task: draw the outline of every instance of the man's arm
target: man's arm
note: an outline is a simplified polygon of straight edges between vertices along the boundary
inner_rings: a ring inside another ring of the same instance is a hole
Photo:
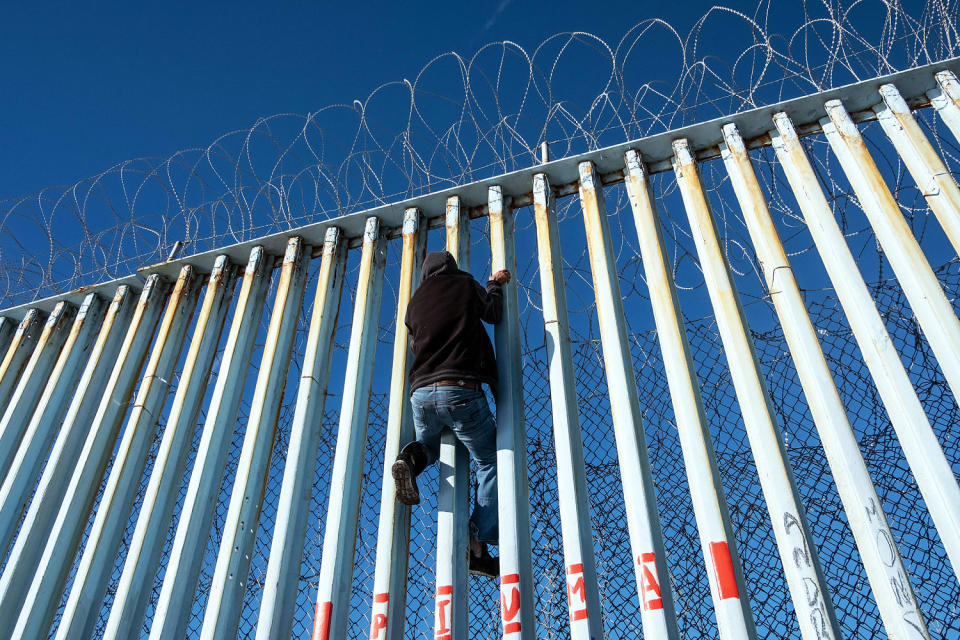
[[[481,303],[480,307],[481,311],[480,315],[482,320],[490,324],[494,324],[500,321],[502,314],[503,299],[502,292],[502,285],[508,283],[511,278],[510,272],[506,270],[502,270],[493,274],[488,281],[484,290],[478,283],[477,288]]]

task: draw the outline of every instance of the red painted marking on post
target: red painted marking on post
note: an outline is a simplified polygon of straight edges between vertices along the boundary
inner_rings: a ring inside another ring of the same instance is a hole
[[[585,583],[583,577],[583,567],[582,562],[568,566],[566,570],[567,578],[567,589],[569,616],[571,622],[586,619],[588,615],[586,603]]]
[[[435,640],[452,640],[452,629],[450,626],[450,620],[452,617],[452,585],[442,585],[437,587],[435,602]],[[446,613],[449,607],[450,614]]]
[[[509,634],[521,632],[521,623],[519,619],[520,607],[521,603],[519,585],[519,574],[509,574],[502,577],[501,584],[501,615],[504,627],[504,635]]]
[[[312,636],[313,640],[329,640],[330,627],[331,623],[330,619],[332,606],[332,602],[326,602],[322,603],[318,602],[316,610],[314,630]]]
[[[637,559],[640,566],[640,594],[643,607],[646,610],[657,610],[663,608],[663,604],[661,590],[659,582],[657,578],[657,571],[654,552],[642,553]]]
[[[386,638],[388,623],[389,593],[380,593],[374,595],[373,602],[373,610],[371,616],[371,624],[369,640],[383,640]]]
[[[726,541],[710,543],[710,548],[714,573],[718,589],[720,599],[735,598],[739,598],[739,593],[737,585],[733,563],[728,544]]]

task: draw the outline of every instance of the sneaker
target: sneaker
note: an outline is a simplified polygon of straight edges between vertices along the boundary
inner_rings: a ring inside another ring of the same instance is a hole
[[[500,576],[499,562],[499,558],[490,556],[487,547],[484,543],[481,553],[478,556],[471,552],[469,553],[469,571],[471,574],[483,576],[491,578],[496,578]]]
[[[400,503],[410,506],[419,504],[421,500],[416,480],[416,475],[409,462],[403,458],[398,458],[392,465],[391,470],[395,483],[397,499]]]

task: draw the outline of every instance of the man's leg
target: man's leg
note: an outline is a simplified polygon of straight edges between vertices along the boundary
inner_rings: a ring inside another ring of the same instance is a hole
[[[391,469],[395,484],[398,502],[408,505],[419,504],[420,500],[416,477],[439,457],[440,433],[444,425],[440,421],[436,413],[435,390],[432,386],[418,389],[413,393],[411,399],[413,419],[415,431],[415,440],[407,444],[400,452]]]

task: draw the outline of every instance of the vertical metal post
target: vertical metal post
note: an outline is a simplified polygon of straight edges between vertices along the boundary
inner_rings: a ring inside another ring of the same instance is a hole
[[[956,574],[960,572],[960,489],[947,460],[860,273],[789,118],[784,112],[773,116],[778,131],[773,132],[773,145],[796,198],[866,363],[895,430],[906,458]],[[907,575],[898,573],[897,584],[908,588]]]
[[[723,127],[724,139],[721,152],[761,266],[772,299],[834,477],[885,626],[890,638],[928,637],[917,601],[907,581],[905,590],[898,579],[906,573],[852,428],[820,346],[790,265],[763,196],[747,151],[735,125],[729,124]]]
[[[505,638],[536,638],[528,478],[526,460],[526,440],[522,388],[522,355],[517,288],[518,276],[516,267],[513,211],[510,202],[505,202],[500,185],[488,188],[488,204],[491,250],[491,268],[493,273],[506,268],[513,276],[513,280],[503,287],[503,312],[501,321],[495,326],[495,342],[497,358],[498,386],[496,395],[498,512],[501,583],[501,616]]]
[[[76,309],[65,302],[59,302],[48,318],[30,358],[19,377],[18,382],[0,419],[0,478],[4,478],[16,453],[34,410],[47,382],[69,333],[67,326],[73,319]]]
[[[956,252],[960,253],[960,189],[949,171],[935,151],[918,124],[908,106],[894,85],[886,84],[879,87],[883,102],[873,108],[882,127],[907,167],[928,204],[940,223]]]
[[[182,268],[172,294],[125,429],[121,440],[76,572],[65,609],[58,626],[57,637],[67,639],[90,636],[93,632],[135,497],[139,482],[144,470],[156,429],[199,293],[193,267],[188,265]],[[61,555],[58,563],[64,572],[69,569],[73,554]],[[81,533],[85,519],[70,526],[71,536]],[[67,551],[76,546],[60,537],[58,547]],[[52,597],[59,598],[60,589],[51,589]]]
[[[595,292],[604,363],[610,400],[611,415],[617,448],[628,529],[639,598],[642,605],[642,623],[645,636],[678,640],[679,636],[652,475],[639,405],[615,260],[612,250],[606,205],[593,162],[581,162],[579,166],[579,190]]]
[[[544,325],[546,340],[554,437],[557,463],[557,479],[571,639],[586,640],[603,637],[602,613],[592,539],[591,520],[578,409],[564,280],[554,195],[546,174],[536,174],[533,179],[534,208]]]
[[[757,638],[743,573],[702,399],[674,282],[665,247],[655,203],[645,167],[638,153],[630,149],[625,155],[625,182],[636,226],[645,275],[669,388],[703,555],[707,570],[719,636],[723,640]]]
[[[270,459],[288,372],[292,346],[303,298],[310,255],[310,246],[304,246],[301,237],[292,237],[287,243],[246,429],[207,603],[200,636],[207,639],[233,640],[237,637],[239,622],[269,470]]]
[[[384,450],[384,464],[374,577],[374,583],[369,638],[377,640],[402,640],[406,614],[406,586],[409,548],[410,508],[396,502],[395,485],[390,469],[400,450],[401,445],[412,440],[413,433],[409,394],[408,372],[410,355],[409,334],[405,321],[407,307],[413,291],[418,284],[428,230],[420,212],[416,207],[405,210],[402,232],[403,247],[398,287],[398,294],[387,426]]]
[[[435,611],[434,635],[437,640],[465,640],[468,636],[469,591],[467,570],[469,537],[469,455],[465,447],[451,430],[447,428],[442,431],[439,461]],[[447,198],[445,222],[447,251],[452,254],[461,268],[470,271],[470,231],[468,211],[462,207],[459,195]]]
[[[253,346],[257,333],[271,276],[273,258],[258,245],[251,252],[245,271],[220,365],[172,546],[150,632],[151,640],[180,640],[185,637],[195,591],[205,552],[218,493],[222,483],[228,450],[231,442],[250,365]],[[145,575],[144,580],[153,578]]]
[[[16,322],[10,318],[4,316],[0,316],[0,352],[5,354],[11,342],[15,330]]]
[[[151,275],[147,280],[117,358],[98,404],[97,411],[74,467],[56,470],[69,477],[63,501],[43,505],[55,514],[52,520],[44,519],[42,529],[38,520],[29,531],[22,531],[0,582],[0,638],[12,632],[15,638],[46,637],[70,568],[68,560],[73,558],[91,510],[105,468],[162,310],[162,303],[169,288],[157,275]],[[21,541],[31,540],[30,545],[20,546]]]
[[[90,293],[84,299],[60,355],[36,404],[36,408],[26,426],[19,446],[11,453],[12,459],[10,468],[0,487],[0,519],[17,520],[22,511],[18,506],[25,500],[23,493],[32,487],[43,461],[43,456],[47,453],[62,420],[72,394],[82,393],[77,384],[83,369],[83,364],[91,355],[90,351],[104,315],[104,302],[94,293]],[[0,554],[6,550],[5,544]]]
[[[113,640],[130,638],[138,634],[167,532],[169,522],[183,477],[186,462],[210,372],[233,293],[236,269],[226,256],[219,256],[212,269],[174,398],[126,556],[122,572],[113,600],[104,636]],[[89,599],[91,609],[78,617],[83,621],[76,637],[86,637],[93,631],[89,626],[95,618],[94,612],[103,596]],[[60,624],[60,631],[67,628],[65,615]]]
[[[926,93],[935,109],[958,141],[960,141],[960,82],[952,71],[940,71],[935,74],[938,86]]]
[[[325,403],[345,266],[346,250],[339,228],[329,226],[326,231],[316,292],[285,465],[257,628],[257,640],[290,637],[297,594],[307,523],[310,517],[309,509]]]
[[[829,117],[821,120],[824,133],[852,186],[883,250],[893,269],[947,381],[956,397],[960,397],[960,323],[903,215],[872,159],[856,126],[839,100],[830,100],[825,105]]]
[[[725,352],[763,492],[771,518],[775,536],[802,635],[805,640],[820,640],[840,637],[834,610],[774,413],[739,301],[708,202],[704,193],[695,160],[685,138],[674,142],[674,168]]]
[[[318,589],[316,614],[313,632],[313,640],[327,640],[345,638],[350,605],[367,430],[367,425],[385,261],[385,241],[377,218],[369,217],[366,223],[343,390],[343,395],[330,488]]]
[[[2,361],[0,361],[0,411],[4,410],[17,383],[22,369],[29,359],[42,331],[41,326],[44,317],[37,309],[30,309],[20,322]]]
[[[133,311],[132,293],[126,285],[117,289],[77,387],[63,391],[73,395],[62,425],[57,433],[58,420],[52,420],[44,427],[57,434],[46,464],[42,464],[44,452],[39,446],[25,451],[23,458],[5,479],[0,495],[0,549],[6,550],[14,538],[19,518],[29,503],[30,507],[20,529],[21,533],[11,554],[27,553],[32,557],[39,552],[39,546],[45,538],[65,492],[70,472],[74,467],[91,422],[101,399]],[[42,468],[42,475],[35,489],[34,484]],[[31,531],[43,532],[42,535],[31,535]]]

